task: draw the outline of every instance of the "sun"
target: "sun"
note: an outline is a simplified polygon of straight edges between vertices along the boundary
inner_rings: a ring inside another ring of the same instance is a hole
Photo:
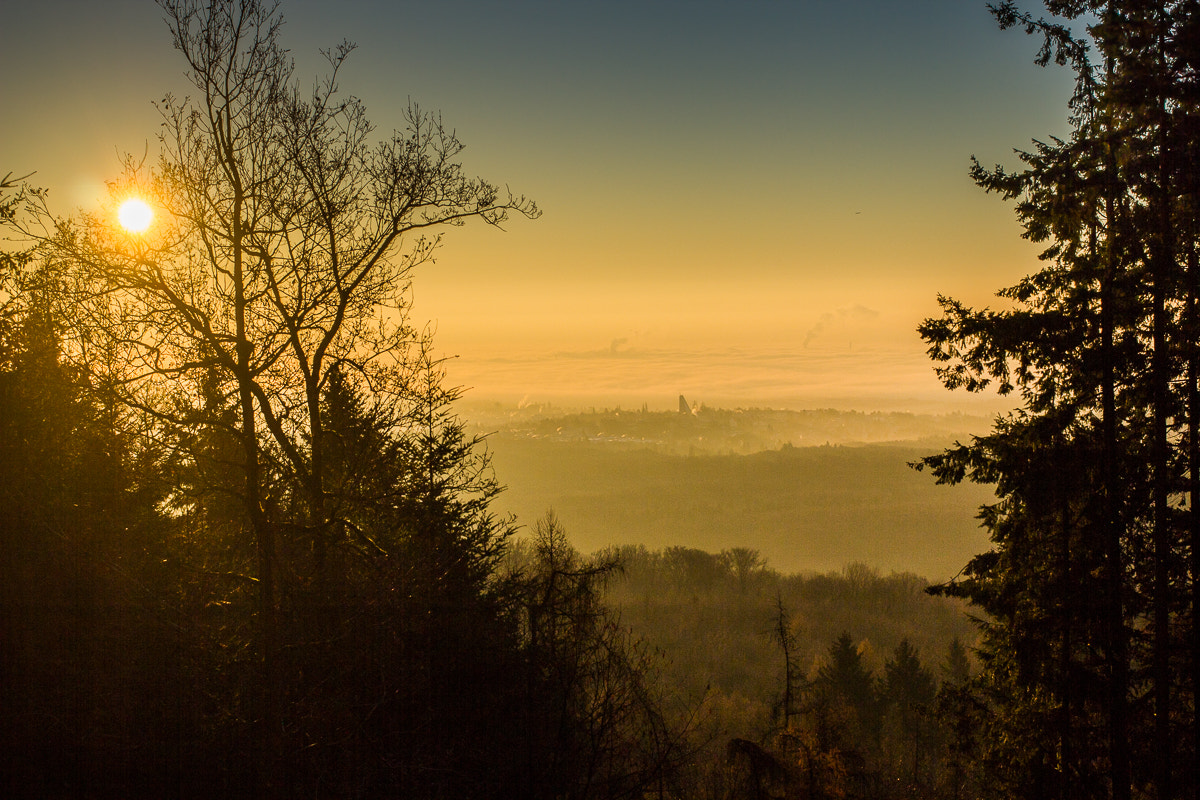
[[[153,212],[149,205],[139,198],[131,198],[122,203],[118,211],[118,219],[122,227],[131,232],[136,233],[144,232],[149,226],[153,219]]]

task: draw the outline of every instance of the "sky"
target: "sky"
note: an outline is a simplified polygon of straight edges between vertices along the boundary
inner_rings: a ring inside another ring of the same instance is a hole
[[[439,112],[466,145],[465,169],[535,200],[544,212],[540,220],[513,219],[503,232],[480,226],[450,230],[434,264],[424,266],[414,280],[414,316],[431,322],[452,383],[467,387],[469,397],[516,403],[675,408],[678,395],[714,406],[837,407],[861,410],[1000,410],[1011,401],[949,393],[939,386],[915,329],[944,293],[979,306],[1035,268],[1037,248],[1022,240],[1011,206],[975,187],[966,174],[971,160],[1017,166],[1012,150],[1066,132],[1070,73],[1033,64],[1038,42],[1018,31],[999,31],[982,0],[814,0],[535,2],[360,0],[283,0],[283,42],[297,60],[297,76],[307,85],[323,71],[318,51],[347,40],[358,46],[339,77],[342,90],[362,98],[382,138],[398,126],[409,101]],[[159,119],[153,100],[188,90],[160,10],[148,0],[45,0],[6,7],[0,29],[0,169],[49,188],[52,209],[63,216],[96,206],[125,152],[155,160]]]

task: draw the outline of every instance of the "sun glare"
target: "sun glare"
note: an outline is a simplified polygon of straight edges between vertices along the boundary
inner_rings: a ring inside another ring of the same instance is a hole
[[[118,211],[118,219],[122,227],[131,232],[140,233],[148,228],[153,218],[153,211],[145,202],[137,198],[131,198],[122,203]]]

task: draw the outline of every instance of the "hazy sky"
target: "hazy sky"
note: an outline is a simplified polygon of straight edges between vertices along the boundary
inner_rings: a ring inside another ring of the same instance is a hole
[[[1067,131],[1065,105],[1072,78],[1063,70],[1033,66],[1037,43],[1019,32],[999,32],[981,0],[774,0],[770,2],[404,2],[400,0],[284,0],[284,37],[306,82],[321,71],[317,51],[347,39],[359,46],[341,75],[342,90],[362,97],[382,136],[396,126],[409,99],[439,111],[465,142],[468,170],[534,198],[546,213],[537,221],[514,220],[505,234],[484,227],[450,231],[439,258],[416,277],[417,315],[436,321],[440,349],[455,356],[450,376],[483,397],[674,407],[677,395],[717,405],[838,405],[862,409],[921,408],[955,397],[939,389],[914,328],[935,310],[938,291],[980,303],[1033,268],[1036,250],[1023,241],[1009,205],[976,189],[966,175],[970,157],[1013,165],[1011,148]],[[148,0],[44,0],[5,7],[0,33],[0,174],[35,171],[58,213],[90,207],[119,169],[118,152],[156,153],[157,114],[151,102],[168,91],[187,93],[160,11]]]

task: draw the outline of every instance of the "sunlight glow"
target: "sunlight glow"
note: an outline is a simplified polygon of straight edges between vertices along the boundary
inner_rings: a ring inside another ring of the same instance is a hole
[[[153,212],[149,205],[140,199],[132,198],[125,201],[118,210],[118,219],[122,227],[131,232],[136,233],[144,232],[149,226],[153,219]]]

